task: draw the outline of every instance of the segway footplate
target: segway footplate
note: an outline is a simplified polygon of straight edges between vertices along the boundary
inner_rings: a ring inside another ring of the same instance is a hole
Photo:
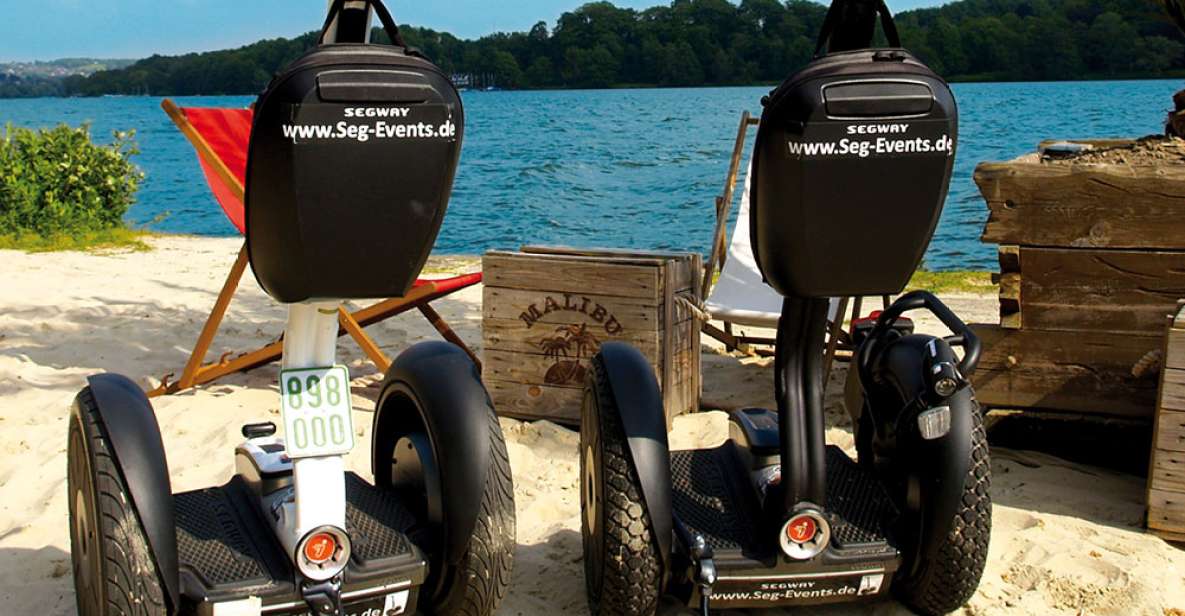
[[[674,510],[693,535],[701,535],[713,550],[718,576],[711,602],[713,608],[753,608],[838,602],[884,595],[901,558],[886,529],[897,512],[880,484],[836,446],[827,447],[827,516],[833,536],[829,548],[808,562],[791,560],[780,553],[775,529],[762,529],[763,513],[747,472],[730,443],[714,449],[672,452],[672,478]],[[688,605],[699,606],[699,591],[689,586]]]
[[[255,497],[238,477],[222,487],[175,494],[175,503],[184,613],[210,614],[215,604],[257,597],[268,614],[302,614],[309,611],[294,583],[293,567],[252,501]],[[408,536],[418,521],[394,494],[376,488],[353,473],[346,473],[347,525],[353,549],[350,563],[344,575],[343,590],[347,615],[362,614],[373,608],[384,614],[388,594],[409,590],[404,612],[414,612],[416,591],[424,580],[427,564],[422,552]]]

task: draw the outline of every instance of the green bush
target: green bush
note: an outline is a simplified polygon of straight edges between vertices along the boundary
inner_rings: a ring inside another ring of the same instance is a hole
[[[68,236],[77,237],[124,228],[123,216],[135,199],[143,174],[130,160],[138,151],[134,139],[134,131],[115,132],[111,145],[98,145],[91,140],[89,123],[75,129],[64,124],[52,129],[36,130],[6,126],[0,141],[0,235],[15,236],[37,235],[44,237]]]

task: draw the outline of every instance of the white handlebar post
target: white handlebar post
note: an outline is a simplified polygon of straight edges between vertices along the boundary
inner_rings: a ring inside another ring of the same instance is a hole
[[[278,537],[291,558],[295,558],[299,542],[314,530],[328,526],[344,530],[346,505],[344,457],[336,456],[297,459],[293,462],[294,500],[282,504],[280,514],[272,519]],[[312,302],[290,305],[284,340],[282,368],[286,370],[330,367],[336,364],[336,349],[339,327],[337,302]]]

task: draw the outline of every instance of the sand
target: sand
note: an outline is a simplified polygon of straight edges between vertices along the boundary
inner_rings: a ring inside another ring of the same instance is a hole
[[[180,369],[240,244],[234,240],[172,237],[152,240],[151,252],[28,254],[0,251],[0,574],[0,615],[59,615],[75,613],[67,529],[66,442],[68,405],[87,375],[105,370],[124,373],[147,385],[164,373]],[[966,614],[1181,614],[1185,607],[1185,552],[1141,531],[1144,479],[1064,461],[1041,453],[995,449],[994,453],[994,526],[988,571]],[[514,472],[519,541],[514,581],[502,614],[582,614],[585,610],[579,519],[578,434],[553,424],[503,420]],[[276,367],[267,367],[155,403],[170,461],[174,489],[185,490],[223,482],[232,473],[232,453],[241,423],[277,418]],[[705,390],[720,405],[771,404],[771,360],[728,356],[715,347],[705,349]],[[284,311],[262,294],[248,275],[211,355],[268,343],[281,329]],[[354,377],[356,424],[364,433],[380,376],[348,339],[340,344],[341,355]],[[712,412],[677,418],[671,440],[679,448],[723,442],[727,432],[724,413]],[[480,344],[481,289],[475,287],[435,304],[465,340]],[[436,337],[419,315],[404,315],[371,330],[384,349],[393,355],[410,343]],[[836,370],[829,398],[828,439],[844,447],[852,446],[849,425],[839,403],[842,373]],[[994,297],[958,296],[946,299],[966,317],[994,319]],[[908,610],[893,603],[825,608],[825,614],[908,614]],[[368,439],[349,458],[350,468],[368,476]],[[439,267],[472,267],[477,263],[453,259]]]

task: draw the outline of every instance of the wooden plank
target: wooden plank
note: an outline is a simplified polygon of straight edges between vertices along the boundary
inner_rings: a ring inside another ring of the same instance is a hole
[[[1185,494],[1185,452],[1156,450],[1154,454],[1154,461],[1150,477],[1152,489],[1176,492]]]
[[[1185,532],[1176,532],[1154,529],[1150,529],[1151,532],[1166,541],[1174,542],[1185,543]]]
[[[980,164],[973,175],[991,212],[981,240],[990,243],[1054,247],[1087,247],[1121,249],[1185,249],[1185,172],[1173,166],[1075,165],[1012,162]]]
[[[1168,332],[1168,347],[1166,351],[1166,367],[1185,370],[1185,331],[1173,328]]]
[[[487,318],[503,320],[519,320],[532,329],[542,329],[546,326],[568,325],[576,321],[588,323],[589,329],[595,331],[594,335],[610,336],[631,329],[658,331],[661,326],[658,303],[645,299],[599,294],[579,294],[544,291],[537,291],[485,286],[483,290],[483,311]]]
[[[991,408],[1039,409],[1151,419],[1156,405],[1157,379],[1151,376],[1137,378],[1132,376],[1131,367],[1150,351],[1161,348],[1164,337],[1088,331],[1072,332],[1029,330],[1007,330],[994,325],[972,325],[983,343],[984,353],[973,380],[979,402]]]
[[[1160,406],[1161,410],[1180,411],[1185,412],[1185,370],[1167,366],[1161,376]],[[1169,348],[1171,353],[1173,348],[1170,344]]]
[[[536,384],[579,389],[584,386],[584,377],[589,367],[589,358],[561,360],[564,365],[553,358],[541,355],[530,355],[493,350],[484,350],[484,369],[483,378],[527,384]],[[646,357],[653,365],[657,364],[657,358]],[[662,379],[656,367],[656,378]]]
[[[1185,493],[1180,493],[1154,489],[1150,491],[1148,507],[1148,524],[1150,528],[1161,531],[1167,531],[1177,533],[1185,533]]]
[[[659,269],[651,265],[608,263],[592,258],[509,255],[498,253],[487,253],[483,258],[484,283],[489,286],[531,290],[543,289],[556,293],[584,293],[591,289],[597,289],[601,294],[657,300],[659,285]]]
[[[1048,330],[1097,330],[1154,334],[1160,335],[1164,330],[1166,316],[1175,312],[1178,299],[1185,296],[1185,252],[1055,249],[1026,247],[1020,247],[1018,260],[1020,285],[1018,296],[1005,297],[1017,293],[1007,271],[1001,274],[1001,312],[1003,316],[1017,304],[1025,328]]]
[[[1185,452],[1185,412],[1166,411],[1162,408],[1157,419],[1156,438],[1156,448],[1161,451]]]
[[[508,253],[495,251],[490,254],[535,255],[548,255],[566,257],[594,257],[605,263],[610,264],[622,262],[643,262],[657,266],[661,266],[672,260],[685,259],[689,255],[684,252],[654,250],[640,251],[632,249],[608,248],[583,248],[564,246],[527,245],[522,247],[518,253]]]
[[[1107,148],[1129,146],[1135,143],[1135,140],[1126,138],[1108,138],[1086,139],[1047,139],[1039,142],[1037,152],[1051,145],[1058,143],[1069,143],[1090,145],[1096,148]]]
[[[532,420],[545,419],[568,425],[580,425],[580,409],[583,393],[581,389],[563,388],[504,381],[486,378],[484,382],[494,404],[496,412],[500,415]]]
[[[536,325],[529,333],[522,320],[489,319],[483,320],[483,349],[488,349],[519,353],[545,355],[542,345],[545,339],[557,335],[557,326]],[[650,357],[658,353],[660,335],[657,330],[648,330],[636,329],[623,331],[617,335],[597,338],[602,342],[608,339],[633,345]]]

